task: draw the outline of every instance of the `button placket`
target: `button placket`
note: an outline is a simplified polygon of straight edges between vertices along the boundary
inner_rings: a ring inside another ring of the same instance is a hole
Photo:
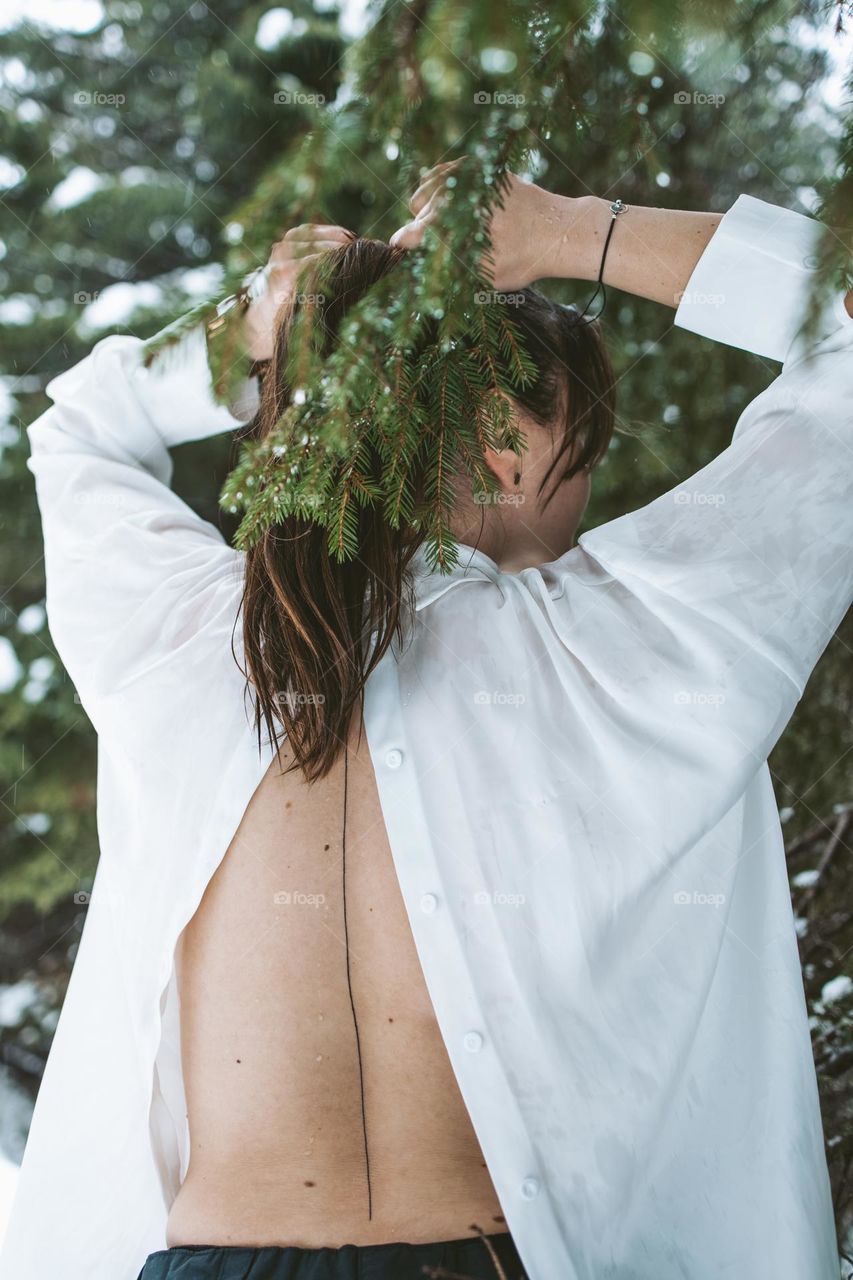
[[[408,748],[403,728],[397,674],[392,664],[380,665],[369,691],[368,709],[374,713],[368,728],[368,740],[376,745],[377,780],[401,891],[412,919],[425,976],[445,1037],[479,1136],[481,1129],[478,1101],[487,1096],[492,1114],[498,1100],[504,1129],[504,1155],[496,1159],[493,1177],[506,1189],[522,1229],[526,1221],[547,1228],[550,1203],[534,1171],[537,1161],[518,1101],[507,1078],[501,1053],[484,1031],[486,1023],[465,943],[451,906],[450,886],[445,890],[441,850],[437,850]],[[529,1202],[526,1214],[520,1202]]]

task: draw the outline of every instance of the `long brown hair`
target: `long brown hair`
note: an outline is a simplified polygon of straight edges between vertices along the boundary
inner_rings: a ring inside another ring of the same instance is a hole
[[[365,682],[401,628],[412,601],[407,569],[424,534],[411,528],[393,529],[378,508],[366,507],[359,512],[359,555],[340,563],[329,554],[325,527],[291,515],[267,530],[246,554],[242,625],[247,680],[255,701],[255,721],[259,737],[263,727],[277,748],[286,736],[297,766],[311,782],[327,774],[344,748],[355,707],[362,708]],[[514,395],[516,403],[541,425],[558,426],[562,415],[563,438],[538,493],[554,479],[548,502],[561,482],[594,465],[606,454],[614,423],[614,377],[608,354],[596,323],[583,323],[575,310],[552,301],[533,288],[512,294],[512,316],[539,376]],[[406,251],[363,237],[329,253],[324,272],[325,293],[310,300],[325,350],[332,350],[345,312],[387,274]],[[291,400],[286,372],[289,336],[301,304],[299,294],[280,316],[273,359],[264,379],[259,410],[249,430],[259,440],[271,431]]]

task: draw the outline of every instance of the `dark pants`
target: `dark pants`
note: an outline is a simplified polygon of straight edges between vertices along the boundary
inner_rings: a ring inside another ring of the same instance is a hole
[[[509,1233],[426,1244],[397,1243],[363,1246],[346,1245],[339,1248],[306,1249],[294,1247],[179,1246],[149,1254],[138,1280],[505,1280],[526,1280],[522,1264]],[[497,1265],[490,1250],[497,1256]]]

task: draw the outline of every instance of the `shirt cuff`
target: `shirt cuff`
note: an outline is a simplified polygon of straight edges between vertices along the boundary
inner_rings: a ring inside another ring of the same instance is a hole
[[[806,318],[809,295],[817,263],[816,252],[824,225],[816,220],[747,195],[740,195],[722,220],[691,275],[675,315],[675,325],[695,333],[784,363]],[[833,294],[819,321],[819,337],[839,327],[838,296]]]

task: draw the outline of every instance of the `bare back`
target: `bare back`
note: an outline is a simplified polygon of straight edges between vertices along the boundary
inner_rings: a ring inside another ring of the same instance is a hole
[[[342,859],[344,757],[325,779],[309,787],[298,772],[283,776],[275,763],[266,774],[180,943],[178,957],[182,1054],[191,1144],[189,1170],[168,1218],[167,1244],[288,1244],[311,1248],[447,1240],[506,1230],[502,1212],[438,1030],[394,870],[365,737],[353,732],[349,745],[345,868]]]

